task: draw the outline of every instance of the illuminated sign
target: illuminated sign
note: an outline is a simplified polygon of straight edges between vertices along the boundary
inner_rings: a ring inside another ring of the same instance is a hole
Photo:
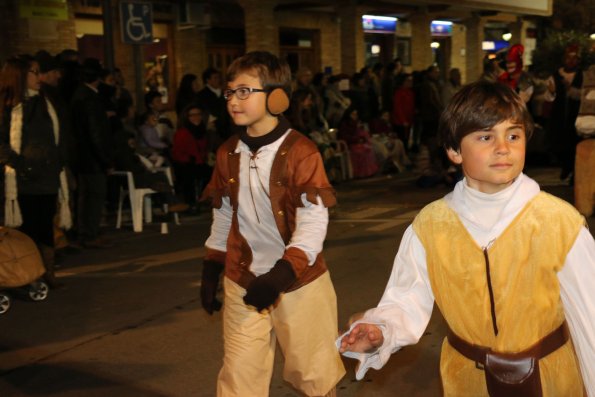
[[[397,18],[391,17],[379,16],[367,15],[363,15],[362,18],[363,31],[370,33],[394,33],[396,30],[396,26]]]
[[[64,21],[68,20],[68,5],[66,0],[21,0],[19,3],[19,16],[22,18],[32,18],[56,20]]]
[[[443,21],[435,20],[431,22],[431,34],[435,36],[450,36],[452,33],[452,29],[453,23],[449,21]]]
[[[509,42],[508,42],[504,40],[497,40],[495,41],[483,41],[482,44],[482,50],[487,51],[493,51],[497,52],[503,49],[505,49],[509,47]]]

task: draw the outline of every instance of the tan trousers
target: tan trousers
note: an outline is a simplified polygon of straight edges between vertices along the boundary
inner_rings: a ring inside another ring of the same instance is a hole
[[[268,313],[259,313],[252,307],[245,304],[243,300],[246,290],[227,278],[224,278],[225,297],[223,315],[224,339],[224,353],[223,366],[218,376],[217,397],[265,397],[269,395],[269,388],[272,374],[277,340],[285,359],[283,375],[284,379],[307,396],[323,396],[329,393],[334,393],[334,387],[346,373],[335,345],[335,340],[338,335],[336,297],[328,271],[311,283],[299,289],[283,295],[274,309]]]

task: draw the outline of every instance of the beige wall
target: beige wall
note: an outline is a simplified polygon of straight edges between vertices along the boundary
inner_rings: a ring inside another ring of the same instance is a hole
[[[174,32],[173,42],[175,54],[175,65],[177,85],[184,74],[192,73],[198,76],[199,80],[202,85],[201,74],[206,69],[208,64],[206,48],[206,35],[204,30],[200,30],[195,28],[180,31],[176,30]]]
[[[466,75],[467,77],[466,56],[466,26],[459,24],[454,24],[452,29],[451,44],[450,68],[457,68],[461,71],[462,81],[463,85],[467,82]]]
[[[430,45],[432,41],[430,25],[432,18],[430,14],[421,12],[420,13],[411,15],[410,21],[412,34],[411,41],[411,69],[415,71],[418,70],[423,70],[427,68],[432,64],[433,58],[432,51]]]
[[[341,70],[341,46],[337,44],[340,42],[340,28],[337,17],[333,14],[325,13],[287,12],[278,12],[275,14],[277,23],[280,28],[297,28],[315,30],[320,31],[320,54],[321,66],[324,71],[324,67],[328,66],[332,67],[333,73],[339,73]]]

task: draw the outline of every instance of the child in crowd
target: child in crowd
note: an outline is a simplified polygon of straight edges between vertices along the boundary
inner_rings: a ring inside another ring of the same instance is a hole
[[[228,69],[227,87],[224,91],[228,111],[236,125],[241,126],[240,134],[230,138],[219,148],[214,173],[204,195],[210,197],[214,206],[211,233],[205,244],[207,251],[203,265],[201,292],[202,305],[209,314],[221,307],[215,296],[220,273],[224,270],[224,309],[223,313],[224,345],[223,366],[218,377],[217,396],[268,396],[277,340],[285,356],[284,378],[307,396],[335,396],[335,386],[345,373],[340,357],[333,343],[337,335],[337,318],[336,295],[323,257],[321,253],[328,223],[328,207],[336,203],[334,190],[328,181],[320,154],[315,144],[290,127],[286,119],[279,115],[288,108],[291,79],[289,66],[268,52],[251,52],[235,60]]]
[[[583,396],[583,386],[589,396],[595,396],[595,251],[595,243],[581,216],[569,203],[541,191],[538,184],[523,173],[526,143],[532,132],[532,122],[521,98],[510,88],[501,84],[479,82],[463,87],[452,99],[440,120],[440,134],[449,159],[462,167],[465,177],[447,196],[426,206],[418,215],[403,236],[385,292],[378,306],[366,312],[337,342],[340,352],[361,361],[356,375],[359,380],[370,367],[380,369],[393,353],[419,340],[427,326],[435,301],[450,330],[442,345],[440,370],[444,396]]]
[[[139,150],[142,154],[148,157],[154,154],[157,154],[165,157],[169,157],[169,144],[159,137],[159,133],[156,127],[158,123],[157,116],[152,112],[147,112],[142,114],[140,120],[139,134],[138,138]]]

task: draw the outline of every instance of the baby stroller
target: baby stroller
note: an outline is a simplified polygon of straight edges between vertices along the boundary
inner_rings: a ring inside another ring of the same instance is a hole
[[[11,297],[13,292],[25,296],[34,301],[42,301],[46,299],[49,292],[49,288],[46,282],[39,279],[46,272],[39,252],[35,243],[25,234],[17,230],[4,227],[0,227],[0,315],[4,314],[10,309],[12,300]]]

